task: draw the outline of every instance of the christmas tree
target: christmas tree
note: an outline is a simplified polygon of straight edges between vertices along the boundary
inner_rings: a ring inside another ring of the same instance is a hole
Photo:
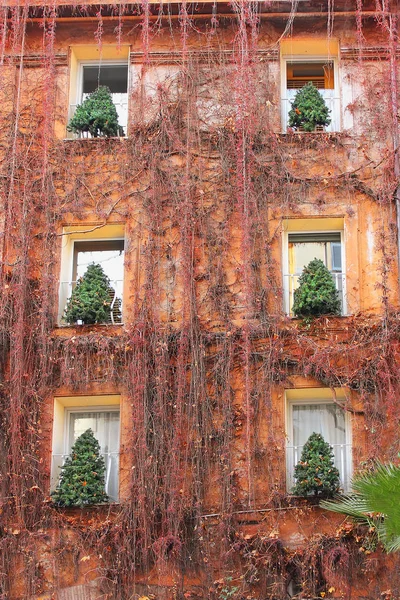
[[[54,503],[60,506],[81,506],[102,503],[108,501],[108,497],[104,490],[105,486],[105,466],[104,459],[100,454],[100,447],[91,429],[87,429],[76,441],[69,455],[61,469],[60,480],[58,485],[56,491],[52,493],[52,499]]]
[[[340,482],[338,469],[334,466],[333,453],[333,449],[324,439],[322,435],[314,432],[309,437],[303,448],[300,460],[295,467],[294,474],[296,481],[292,493],[299,496],[308,496],[312,494],[326,498],[334,496],[339,490],[339,486]]]
[[[324,99],[312,82],[309,82],[297,92],[289,112],[289,126],[296,129],[301,127],[304,131],[309,132],[314,131],[317,125],[324,126],[329,125],[331,121],[329,117],[330,111],[327,106]]]
[[[110,281],[101,266],[95,263],[91,263],[84,274],[78,281],[67,303],[64,315],[65,321],[69,323],[75,323],[80,319],[84,324],[107,323],[111,321],[111,304],[115,294],[114,290],[110,286]],[[116,311],[120,313],[120,308]]]
[[[299,279],[299,286],[294,292],[293,313],[299,317],[308,317],[326,315],[341,315],[341,304],[338,292],[331,274],[321,259],[314,259],[305,267]]]
[[[112,99],[111,93],[108,87],[104,86],[100,86],[85,99],[81,104],[76,107],[76,110],[66,130],[76,133],[88,132],[94,137],[113,137],[124,134],[123,129],[118,123],[118,116],[117,111]]]

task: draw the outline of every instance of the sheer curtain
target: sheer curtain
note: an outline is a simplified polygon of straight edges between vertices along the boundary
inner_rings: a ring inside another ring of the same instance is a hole
[[[313,432],[321,434],[327,442],[333,445],[342,444],[346,444],[345,413],[337,404],[330,403],[324,404],[309,404],[293,405],[292,409],[293,429],[293,445],[302,447],[309,437]]]
[[[95,438],[99,441],[101,454],[104,456],[106,467],[106,491],[110,498],[115,501],[118,500],[119,449],[119,431],[120,415],[119,411],[100,411],[86,412],[71,412],[69,418],[68,454],[77,438],[89,428],[93,431]]]
[[[350,472],[349,450],[346,432],[346,416],[344,411],[340,407],[333,403],[303,403],[301,404],[292,404],[291,409],[292,429],[289,436],[288,457],[288,473],[291,486],[293,483],[293,472],[294,468],[301,456],[302,449],[305,443],[311,434],[315,432],[321,434],[324,438],[333,448],[335,465],[339,470],[342,487],[347,488],[349,484]]]

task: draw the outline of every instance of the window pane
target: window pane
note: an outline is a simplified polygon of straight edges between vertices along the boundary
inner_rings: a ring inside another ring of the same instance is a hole
[[[80,435],[90,428],[93,432],[100,445],[100,451],[104,458],[106,470],[105,477],[105,490],[111,500],[118,501],[119,461],[119,430],[120,416],[119,411],[93,411],[91,412],[80,412],[70,413],[69,418],[69,430],[67,454],[69,454],[74,443]]]
[[[74,249],[73,282],[84,275],[89,264],[94,262],[101,265],[104,271],[111,281],[123,281],[124,259],[124,240],[103,240],[105,241],[83,242],[75,242]]]
[[[341,242],[341,235],[339,231],[326,232],[313,231],[315,232],[289,233],[289,242],[329,242]]]
[[[342,272],[342,269],[341,246],[341,244],[334,241],[331,245],[332,257],[332,271]]]
[[[298,288],[300,277],[304,269],[313,259],[320,259],[331,273],[337,290],[338,290],[341,303],[341,309],[343,312],[343,287],[344,275],[342,271],[342,252],[341,231],[319,231],[309,232],[305,232],[288,233],[288,261],[285,267],[284,277],[285,293],[285,310],[291,315],[294,299],[294,292]]]
[[[334,89],[334,68],[333,63],[321,62],[293,62],[287,61],[287,89],[299,89],[311,81],[314,85],[316,87],[320,89]]]
[[[345,413],[340,407],[332,403],[325,404],[304,404],[292,406],[293,430],[293,445],[302,447],[313,432],[320,433],[329,444],[333,445],[346,443],[345,418]]]
[[[111,281],[115,280],[122,281],[123,279],[123,251],[98,251],[100,252],[91,251],[89,252],[80,252],[77,254],[76,273],[76,278],[83,276],[86,271],[89,264],[92,263],[100,264],[104,271]]]
[[[321,434],[324,438],[333,448],[335,466],[339,469],[341,485],[345,491],[349,489],[351,473],[351,449],[346,436],[346,416],[344,411],[334,403],[322,403],[296,404],[290,405],[292,420],[292,429],[289,433],[289,443],[287,451],[288,490],[290,490],[294,483],[293,475],[295,466],[300,459],[304,444],[313,432]]]
[[[289,243],[289,254],[293,256],[290,272],[292,274],[301,274],[304,268],[315,258],[322,260],[326,266],[326,242],[308,242],[306,243]]]
[[[322,63],[292,63],[291,65],[293,77],[324,77],[324,67]]]
[[[128,65],[97,65],[95,66],[83,66],[83,84],[82,88],[83,94],[94,92],[99,86],[106,86],[110,89],[111,93],[127,93]]]
[[[332,271],[341,272],[342,268],[341,261],[341,241],[340,232],[317,232],[313,233],[289,234],[289,274],[300,275],[309,262],[316,258],[322,260],[326,267]]]
[[[70,413],[68,454],[77,438],[90,428],[93,432],[100,445],[101,452],[105,453],[110,452],[119,452],[119,411],[97,411],[95,412],[82,412]]]

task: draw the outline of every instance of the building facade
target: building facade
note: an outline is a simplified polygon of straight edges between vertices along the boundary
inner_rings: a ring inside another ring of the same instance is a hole
[[[398,5],[396,1],[301,0],[182,3],[2,2],[1,15],[1,181],[0,254],[2,262],[1,331],[0,598],[16,600],[226,598],[268,600],[326,598],[399,599],[399,558],[385,555],[369,533],[321,509],[315,499],[293,496],[294,470],[310,433],[319,432],[332,447],[342,492],[350,492],[352,475],[375,462],[398,460],[399,392],[399,90]],[[92,428],[105,461],[105,488],[111,502],[82,508],[54,506],[50,495],[59,482],[60,468],[80,434]],[[293,304],[301,273],[315,257],[330,271],[340,305],[339,314],[297,319]],[[80,279],[92,262],[101,265],[109,280],[109,317],[105,323],[68,322],[65,311]],[[72,132],[68,126],[79,106],[100,86],[108,86],[118,115],[120,135],[108,137]],[[297,93],[311,81],[329,108],[329,121],[312,132],[293,126],[289,113]]]

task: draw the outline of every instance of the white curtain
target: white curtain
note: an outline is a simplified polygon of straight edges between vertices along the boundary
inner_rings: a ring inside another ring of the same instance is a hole
[[[95,438],[99,441],[101,454],[104,456],[106,467],[106,492],[112,500],[117,501],[118,497],[119,457],[119,430],[120,416],[119,411],[98,411],[88,412],[70,412],[69,428],[68,453],[69,453],[77,438],[89,428],[93,431]]]
[[[344,411],[340,407],[333,403],[312,403],[308,404],[295,404],[291,405],[292,417],[292,427],[287,456],[287,464],[289,479],[289,485],[293,485],[293,472],[294,468],[301,456],[302,448],[309,437],[313,432],[321,434],[326,442],[333,446],[334,458],[335,465],[339,470],[341,481],[341,485],[346,491],[349,485],[351,472],[351,454],[350,449],[345,445],[348,441],[346,437],[346,416]]]
[[[321,434],[327,442],[333,445],[346,443],[345,418],[345,413],[340,407],[332,403],[324,404],[309,404],[293,405],[292,409],[293,427],[293,445],[302,447],[309,437],[313,432]]]

